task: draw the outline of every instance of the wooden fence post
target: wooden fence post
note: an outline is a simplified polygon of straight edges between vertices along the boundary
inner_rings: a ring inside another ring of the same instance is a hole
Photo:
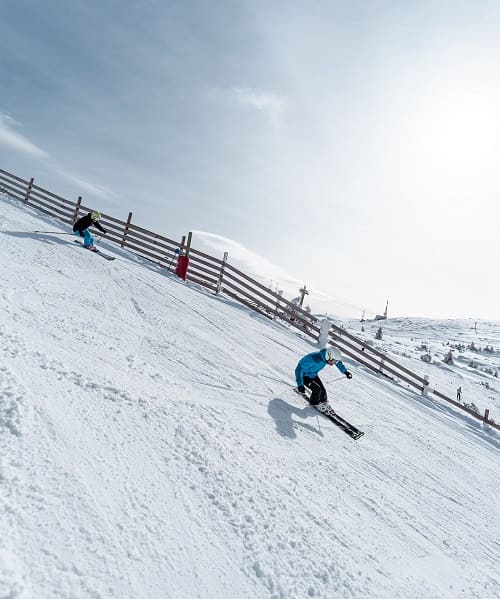
[[[280,298],[281,298],[283,294],[283,290],[277,290],[277,296],[275,308],[273,318],[273,320],[276,320],[280,315],[279,316]]]
[[[422,389],[421,394],[423,397],[429,397],[430,385],[429,387],[430,384],[428,375],[424,375],[424,381]]]
[[[82,198],[83,197],[79,196],[75,207],[75,211],[73,221],[75,223],[78,218],[78,216],[82,200]]]
[[[189,232],[188,235],[186,250],[186,256],[189,256],[190,249],[191,245],[192,237],[192,232]]]
[[[222,286],[224,272],[228,257],[228,252],[224,252],[223,258],[219,275],[219,277],[215,293],[217,295],[219,294]]]
[[[487,422],[489,419],[489,409],[485,409],[484,417],[484,421]]]
[[[31,178],[29,184],[28,183],[27,193],[26,191],[24,202],[28,204],[29,200],[31,193],[34,181],[34,178]]]
[[[384,355],[381,359],[379,366],[379,371],[382,375],[383,373],[384,364],[385,360],[385,357]]]
[[[124,229],[124,233],[122,239],[120,246],[123,248],[125,244],[125,239],[127,235],[131,221],[132,217],[132,212],[129,212],[127,221]]]

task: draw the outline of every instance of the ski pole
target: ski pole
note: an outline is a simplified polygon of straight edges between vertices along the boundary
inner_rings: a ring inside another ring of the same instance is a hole
[[[179,255],[180,251],[178,248],[176,248],[168,266],[168,270],[170,271],[170,268],[175,257]]]
[[[37,230],[33,231],[36,233],[49,234],[53,234],[70,235],[74,235],[74,233],[69,233],[57,231],[46,231]]]

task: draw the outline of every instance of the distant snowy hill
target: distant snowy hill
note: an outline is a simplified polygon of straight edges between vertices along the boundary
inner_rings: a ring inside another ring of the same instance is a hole
[[[104,247],[118,259],[109,263],[77,247],[70,236],[35,234],[36,229],[58,230],[60,225],[10,200],[0,200],[0,599],[104,598],[129,599],[302,599],[306,597],[392,599],[480,599],[500,597],[500,560],[498,483],[500,435],[450,406],[415,394],[346,360],[354,379],[339,378],[336,368],[325,368],[322,376],[337,411],[365,431],[363,439],[354,442],[292,392],[294,368],[300,356],[317,348],[286,328],[168,274],[113,246]],[[464,400],[498,411],[499,324],[464,321],[397,319],[379,323],[344,322],[345,326],[450,392],[462,385]],[[472,344],[478,347],[493,346],[493,352],[454,348],[454,365],[441,361],[451,345]],[[381,341],[373,338],[379,325],[384,328]]]
[[[476,321],[468,319],[430,320],[419,318],[396,318],[385,321],[368,321],[363,323],[355,321],[345,322],[345,326],[354,334],[368,342],[381,351],[393,357],[401,364],[423,375],[428,375],[431,385],[454,397],[453,392],[460,387],[462,403],[474,403],[482,414],[487,407],[495,421],[500,421],[500,322]],[[382,326],[382,340],[375,340],[375,333]],[[451,354],[451,362],[446,359]]]

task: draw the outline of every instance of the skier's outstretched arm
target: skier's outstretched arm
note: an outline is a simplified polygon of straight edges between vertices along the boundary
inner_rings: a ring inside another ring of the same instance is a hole
[[[352,378],[352,374],[349,372],[341,360],[340,362],[340,360],[336,362],[336,365],[340,372],[345,375],[348,379]]]

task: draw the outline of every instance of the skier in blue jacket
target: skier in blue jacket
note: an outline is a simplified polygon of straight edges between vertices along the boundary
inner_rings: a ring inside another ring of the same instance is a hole
[[[352,379],[352,374],[348,371],[342,361],[342,357],[339,349],[333,346],[329,346],[319,351],[307,354],[299,361],[295,370],[295,374],[297,385],[297,389],[300,393],[305,394],[305,386],[311,390],[311,395],[307,400],[316,407],[323,412],[327,404],[327,392],[318,374],[327,364],[331,365],[335,364],[341,373],[345,375],[348,379]]]

